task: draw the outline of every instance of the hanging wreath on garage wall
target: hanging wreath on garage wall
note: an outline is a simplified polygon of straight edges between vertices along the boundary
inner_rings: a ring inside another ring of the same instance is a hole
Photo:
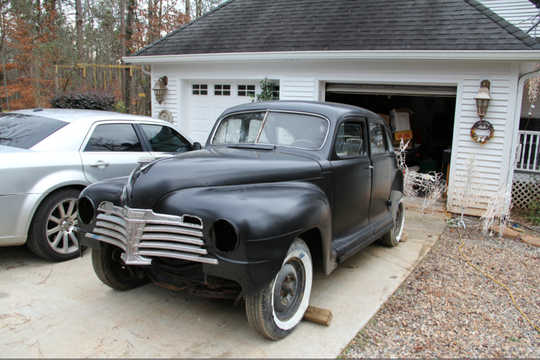
[[[494,129],[493,125],[489,122],[485,120],[480,120],[475,123],[472,127],[470,133],[472,139],[477,143],[484,144],[488,142],[494,135]]]

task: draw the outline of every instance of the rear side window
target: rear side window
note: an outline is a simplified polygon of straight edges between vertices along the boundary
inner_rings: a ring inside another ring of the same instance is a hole
[[[383,126],[379,124],[373,123],[369,123],[370,143],[371,153],[372,155],[384,153],[387,151],[386,134]]]
[[[142,147],[138,137],[135,132],[134,127],[130,124],[104,124],[96,126],[84,151],[91,152],[105,152],[109,151],[120,152],[142,152]]]
[[[155,152],[185,152],[191,149],[191,144],[179,134],[171,128],[167,126],[153,125],[140,125],[151,146],[151,150]]]
[[[0,114],[0,145],[10,146],[25,149],[29,149],[68,124],[67,122],[49,118],[31,115],[7,113],[9,114]]]
[[[368,155],[364,141],[364,129],[362,123],[356,122],[345,122],[340,125],[337,136],[335,146],[336,155],[340,158],[350,158],[364,156]]]

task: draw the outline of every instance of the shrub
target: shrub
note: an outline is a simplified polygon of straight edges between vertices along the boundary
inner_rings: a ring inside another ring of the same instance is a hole
[[[113,110],[115,103],[115,99],[112,94],[92,92],[85,93],[72,93],[55,96],[51,101],[51,106],[55,108],[68,108],[79,109],[102,110]]]

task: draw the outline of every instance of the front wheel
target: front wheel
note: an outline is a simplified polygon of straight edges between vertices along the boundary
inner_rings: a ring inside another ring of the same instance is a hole
[[[92,248],[92,265],[97,276],[103,283],[116,290],[124,291],[129,290],[144,284],[147,280],[143,273],[137,272],[125,265],[121,257],[122,251],[117,247],[107,244],[101,244],[99,248]]]
[[[308,247],[303,240],[297,238],[291,245],[280,270],[276,276],[266,287],[254,294],[246,296],[246,313],[249,324],[265,337],[274,340],[279,340],[291,333],[301,320],[308,307],[312,284],[313,272],[311,255]]]
[[[401,240],[403,234],[403,230],[405,221],[405,208],[403,202],[401,200],[396,209],[396,213],[393,217],[393,224],[392,229],[385,234],[381,240],[382,244],[391,247],[396,247]]]

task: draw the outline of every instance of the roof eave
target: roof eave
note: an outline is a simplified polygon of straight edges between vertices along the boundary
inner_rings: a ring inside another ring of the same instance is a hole
[[[415,50],[358,50],[356,51],[312,51],[262,52],[217,53],[199,54],[136,56],[123,57],[124,62],[136,64],[159,64],[191,62],[263,61],[292,60],[361,60],[365,59],[382,60],[464,60],[516,61],[540,60],[540,50]]]

